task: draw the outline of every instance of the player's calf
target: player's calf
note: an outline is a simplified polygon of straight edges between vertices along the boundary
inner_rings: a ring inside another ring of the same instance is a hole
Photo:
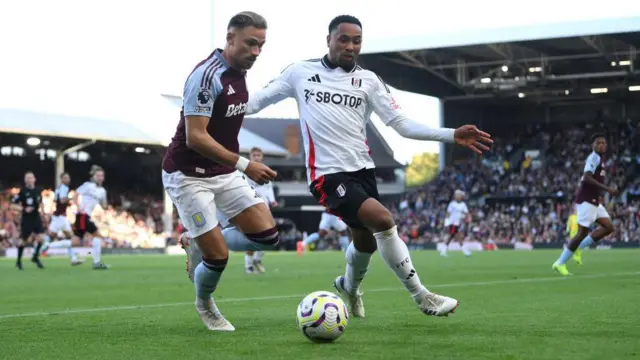
[[[458,304],[457,300],[432,293],[422,284],[414,267],[407,247],[404,241],[400,238],[391,213],[375,199],[369,197],[361,206],[359,210],[359,218],[372,232],[377,244],[377,248],[386,264],[396,275],[400,281],[411,295],[421,311],[427,315],[444,316],[454,311]]]

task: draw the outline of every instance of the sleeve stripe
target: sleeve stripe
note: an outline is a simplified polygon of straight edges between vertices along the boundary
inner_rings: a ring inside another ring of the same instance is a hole
[[[221,65],[219,61],[216,59],[210,63],[206,68],[204,71],[203,76],[201,80],[201,87],[204,88],[209,88],[211,84],[211,81],[213,77],[213,75]]]
[[[290,64],[281,71],[281,75],[283,73],[288,69],[294,65],[296,63],[292,63]]]
[[[387,92],[390,93],[391,93],[390,90],[387,85],[382,79],[381,77],[376,74],[377,77],[384,86]]]

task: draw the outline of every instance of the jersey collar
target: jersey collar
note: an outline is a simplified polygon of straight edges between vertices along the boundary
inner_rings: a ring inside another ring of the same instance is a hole
[[[326,54],[321,60],[322,65],[326,68],[331,69],[335,69],[339,67],[339,66],[339,65],[332,63],[329,59],[328,54]],[[351,68],[344,68],[340,67],[340,68],[344,70],[345,72],[350,73],[355,71],[357,66],[355,65]]]

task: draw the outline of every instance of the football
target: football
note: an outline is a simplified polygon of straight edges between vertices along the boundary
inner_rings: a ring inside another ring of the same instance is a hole
[[[338,295],[325,291],[316,291],[306,296],[300,303],[297,310],[297,321],[299,328],[305,337],[314,342],[323,343],[333,342],[341,336],[347,327],[348,321],[348,311],[346,305]]]

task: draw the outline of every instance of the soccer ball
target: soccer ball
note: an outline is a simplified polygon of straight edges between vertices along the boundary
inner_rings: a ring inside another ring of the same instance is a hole
[[[348,311],[346,306],[340,297],[330,292],[324,291],[316,291],[306,296],[300,303],[297,310],[297,319],[298,325],[304,336],[313,342],[326,343],[331,342],[339,338],[343,333],[348,323]]]

